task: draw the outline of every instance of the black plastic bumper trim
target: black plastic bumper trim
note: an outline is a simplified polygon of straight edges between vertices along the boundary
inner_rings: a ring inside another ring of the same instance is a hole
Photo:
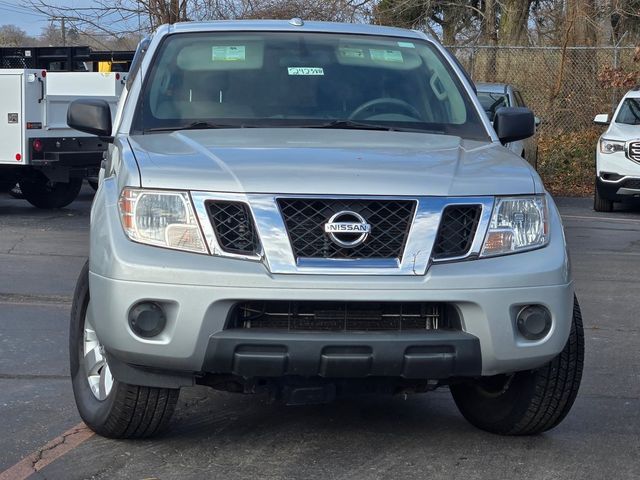
[[[482,362],[479,340],[472,335],[458,331],[434,331],[415,333],[338,333],[332,332],[294,333],[247,329],[243,330],[226,330],[215,334],[210,337],[203,367],[205,373],[232,374],[244,377],[277,377],[292,375],[309,377],[316,376],[328,378],[360,378],[370,376],[383,376],[413,379],[441,379],[456,376],[477,376],[481,374]]]
[[[628,189],[624,187],[624,181],[616,183],[604,182],[598,177],[596,181],[596,187],[601,197],[609,200],[621,202],[624,201],[636,201],[640,200],[639,196],[640,192],[636,190]]]
[[[186,386],[191,386],[195,384],[195,375],[191,372],[166,371],[133,365],[127,363],[120,360],[113,355],[107,352],[107,357],[109,368],[115,379],[121,382],[139,386],[165,388],[178,388]]]

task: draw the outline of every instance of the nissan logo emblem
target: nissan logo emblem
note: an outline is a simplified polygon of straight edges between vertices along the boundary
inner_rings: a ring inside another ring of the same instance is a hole
[[[334,243],[342,247],[349,248],[355,247],[364,243],[371,231],[371,227],[361,215],[355,212],[349,211],[340,211],[329,218],[324,227],[325,232]]]

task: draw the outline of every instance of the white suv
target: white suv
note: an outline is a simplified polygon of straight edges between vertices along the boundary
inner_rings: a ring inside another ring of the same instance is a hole
[[[628,201],[640,198],[640,90],[635,89],[630,91],[622,98],[611,120],[608,114],[600,114],[595,117],[594,122],[601,125],[608,125],[608,129],[600,137],[596,151],[596,185],[594,197],[594,210],[602,212],[612,212],[614,202]]]

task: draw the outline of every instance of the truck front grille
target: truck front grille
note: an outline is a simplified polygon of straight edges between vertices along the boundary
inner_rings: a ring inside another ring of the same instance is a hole
[[[378,259],[401,258],[404,247],[414,215],[416,202],[412,200],[368,200],[336,199],[287,199],[277,199],[296,258],[355,259]],[[324,226],[333,215],[343,211],[354,212],[362,216],[371,227],[371,232],[363,243],[354,247],[343,247],[333,242],[324,230]]]
[[[635,141],[637,142],[630,142],[628,145],[627,156],[632,160],[638,162],[640,162],[640,141]]]
[[[353,331],[415,331],[451,329],[460,330],[460,320],[456,309],[449,304],[430,302],[336,302],[314,301],[245,301],[234,305],[227,323],[227,329],[263,329],[295,331],[334,331],[338,332]]]
[[[433,250],[433,258],[438,259],[443,259],[464,256],[471,248],[479,221],[482,209],[481,205],[451,205],[444,209]]]
[[[249,207],[247,204],[240,202],[218,201],[210,201],[206,203],[207,210],[219,245],[226,252],[236,254],[252,255],[257,253],[260,248],[259,240]]]

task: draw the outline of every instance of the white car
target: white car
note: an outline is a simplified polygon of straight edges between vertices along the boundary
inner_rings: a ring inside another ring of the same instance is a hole
[[[612,212],[614,202],[623,202],[635,200],[640,198],[640,90],[635,89],[628,92],[623,98],[616,109],[610,120],[609,114],[600,114],[595,117],[594,123],[609,126],[599,139],[596,151],[596,181],[594,197],[594,210],[601,212]]]

